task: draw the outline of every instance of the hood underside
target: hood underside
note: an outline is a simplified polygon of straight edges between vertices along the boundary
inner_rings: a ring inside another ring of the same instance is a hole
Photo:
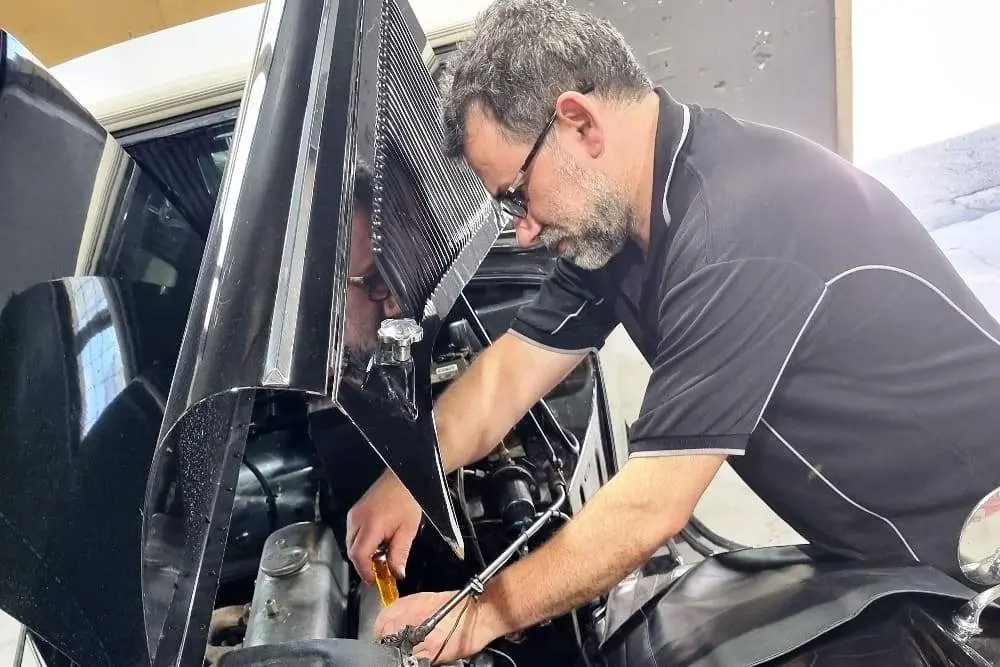
[[[430,351],[443,322],[504,226],[488,193],[468,167],[443,155],[437,90],[420,54],[426,41],[406,0],[272,0],[266,5],[258,44],[210,232],[148,482],[143,519],[143,601],[148,645],[154,666],[199,659],[204,648],[233,507],[233,486],[249,431],[255,395],[260,392],[292,392],[337,405],[422,507],[427,522],[459,556],[464,548],[438,450],[431,406]],[[378,331],[387,320],[419,331],[408,355],[388,354]],[[385,283],[390,296],[376,300],[368,290],[373,281]]]

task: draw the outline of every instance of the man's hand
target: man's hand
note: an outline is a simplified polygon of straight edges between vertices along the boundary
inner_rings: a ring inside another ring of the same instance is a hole
[[[494,449],[521,417],[540,399],[571,372],[585,355],[579,352],[559,353],[538,347],[506,333],[477,357],[468,370],[443,393],[434,408],[434,417],[442,463],[446,474],[478,460]],[[348,513],[346,537],[349,558],[362,578],[372,584],[371,558],[383,540],[389,540],[389,562],[396,575],[403,578],[411,546],[419,527],[421,511],[417,503],[394,474],[386,471]]]
[[[414,648],[414,657],[432,660],[440,653],[436,664],[455,662],[461,658],[468,657],[482,651],[488,644],[505,633],[497,619],[483,611],[472,597],[460,604],[447,616],[436,627],[421,644]],[[453,597],[455,591],[439,593],[420,593],[401,598],[381,612],[374,623],[374,636],[380,638],[398,632],[408,625],[416,627],[425,621]]]
[[[368,583],[374,583],[372,568],[372,557],[383,541],[389,541],[389,563],[398,578],[405,577],[405,569],[411,547],[419,528],[422,513],[419,506],[405,487],[393,473],[386,470],[349,511],[346,523],[346,539],[349,557],[361,577]]]

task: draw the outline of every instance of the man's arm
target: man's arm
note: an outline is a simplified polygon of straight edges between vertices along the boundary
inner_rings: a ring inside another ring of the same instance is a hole
[[[566,613],[607,592],[686,526],[699,500],[725,459],[725,455],[679,455],[673,456],[632,458],[587,504],[580,513],[547,543],[530,556],[506,569],[486,588],[479,610],[484,622],[504,634],[521,630]]]
[[[569,374],[584,356],[585,352],[556,352],[539,347],[507,333],[480,354],[463,375],[442,394],[433,411],[443,465],[448,473],[488,455],[526,411]],[[421,510],[396,475],[387,469],[348,513],[346,531],[349,557],[362,578],[371,583],[372,574],[368,565],[372,555],[383,541],[389,540],[389,560],[394,571],[403,577],[411,545],[419,529]]]
[[[520,309],[508,332],[480,354],[465,373],[438,399],[433,413],[443,467],[448,473],[482,458],[495,448],[524,414],[568,375],[589,351],[600,346],[618,321],[610,304],[594,295],[581,271],[560,261],[533,301]],[[419,528],[421,512],[412,497],[394,474],[387,470],[354,506],[347,516],[348,555],[362,577],[371,582],[369,563],[372,554],[382,541],[389,541],[389,559],[393,570],[404,576],[410,548]]]
[[[498,637],[562,615],[607,592],[686,526],[699,500],[727,456],[721,454],[693,455],[634,457],[608,483],[591,498],[578,515],[538,550],[500,572],[487,586],[474,611],[469,612],[444,652],[444,662],[473,654]],[[416,623],[430,615],[451,593],[405,597],[380,614],[375,629],[377,637],[395,631],[409,623]],[[435,655],[454,625],[457,611],[443,621],[419,648],[416,655]]]
[[[524,414],[570,373],[585,356],[585,352],[558,352],[541,348],[507,332],[479,355],[466,372],[441,395],[434,409],[435,422],[444,468],[447,473],[481,459],[494,449]]]

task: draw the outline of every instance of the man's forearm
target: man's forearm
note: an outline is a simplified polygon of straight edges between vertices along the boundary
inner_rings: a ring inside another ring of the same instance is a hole
[[[679,472],[690,472],[690,478],[677,484],[676,491],[658,492],[653,485],[662,487],[677,479],[672,475],[658,479],[656,464],[641,460],[631,462],[588,502],[583,510],[545,545],[521,561],[507,568],[488,585],[480,603],[480,614],[488,615],[483,622],[508,634],[562,615],[606,593],[685,526],[699,498],[725,457],[702,457],[679,457],[661,464],[675,466]]]
[[[479,460],[491,452],[525,413],[577,365],[584,355],[546,351],[506,334],[481,353],[467,371],[442,394],[434,408],[434,417],[443,464],[447,473]]]

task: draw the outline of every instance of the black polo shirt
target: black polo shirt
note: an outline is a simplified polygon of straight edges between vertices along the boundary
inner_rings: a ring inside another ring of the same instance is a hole
[[[650,251],[647,258],[631,243],[601,270],[587,271],[561,260],[535,301],[522,309],[511,326],[513,334],[554,350],[598,349],[618,322],[623,324],[653,370],[629,443],[632,457],[703,453],[725,453],[734,469],[768,505],[810,542],[850,557],[893,562],[924,561],[956,574],[957,537],[965,517],[981,497],[1000,484],[1000,330],[919,222],[885,187],[838,156],[795,134],[734,118],[718,110],[680,104],[658,88],[661,103],[656,141]]]

